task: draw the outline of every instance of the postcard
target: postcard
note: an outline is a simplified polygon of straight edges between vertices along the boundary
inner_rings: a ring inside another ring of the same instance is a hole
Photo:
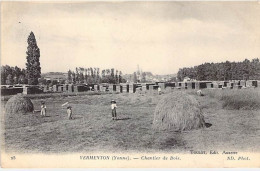
[[[260,3],[256,1],[244,2],[172,1],[7,1],[1,1],[1,167],[6,168],[217,168],[260,168],[259,132],[260,108]]]

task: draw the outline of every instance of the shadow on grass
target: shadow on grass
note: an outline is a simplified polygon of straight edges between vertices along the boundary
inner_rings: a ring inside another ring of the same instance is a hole
[[[176,133],[178,134],[176,134],[172,137],[167,137],[167,134],[165,138],[161,139],[161,140],[158,145],[158,148],[162,150],[176,148],[180,148],[184,147],[186,143],[185,142],[181,137],[180,134]]]
[[[183,144],[183,142],[181,140],[173,138],[170,138],[166,139],[166,141],[161,143],[161,145],[163,149],[166,148],[170,148],[180,146],[184,145]]]
[[[208,128],[212,126],[212,124],[210,123],[205,123],[206,128]]]
[[[119,118],[115,120],[127,120],[132,119],[128,117],[126,118]]]
[[[73,117],[72,120],[82,119],[84,117]]]

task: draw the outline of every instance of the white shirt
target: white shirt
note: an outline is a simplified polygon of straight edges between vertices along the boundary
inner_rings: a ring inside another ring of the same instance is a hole
[[[117,107],[116,104],[111,104],[111,109],[113,109]]]
[[[71,109],[67,109],[67,114],[72,114],[72,110]]]

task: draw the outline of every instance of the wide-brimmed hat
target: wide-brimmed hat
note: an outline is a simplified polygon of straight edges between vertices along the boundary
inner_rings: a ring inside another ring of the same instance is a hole
[[[116,103],[116,101],[115,100],[111,100],[111,103]]]
[[[71,109],[73,107],[69,106],[68,105],[67,109]]]

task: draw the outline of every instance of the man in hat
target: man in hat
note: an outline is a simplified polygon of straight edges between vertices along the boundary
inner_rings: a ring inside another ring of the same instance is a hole
[[[116,120],[117,118],[116,110],[117,106],[116,105],[116,101],[114,100],[111,101],[112,117],[112,120]]]
[[[46,114],[46,107],[45,102],[41,102],[41,116],[44,116],[45,118]]]
[[[71,119],[72,119],[72,107],[70,106],[68,106],[67,109],[68,118]]]
[[[161,95],[161,87],[158,87],[158,94]]]

